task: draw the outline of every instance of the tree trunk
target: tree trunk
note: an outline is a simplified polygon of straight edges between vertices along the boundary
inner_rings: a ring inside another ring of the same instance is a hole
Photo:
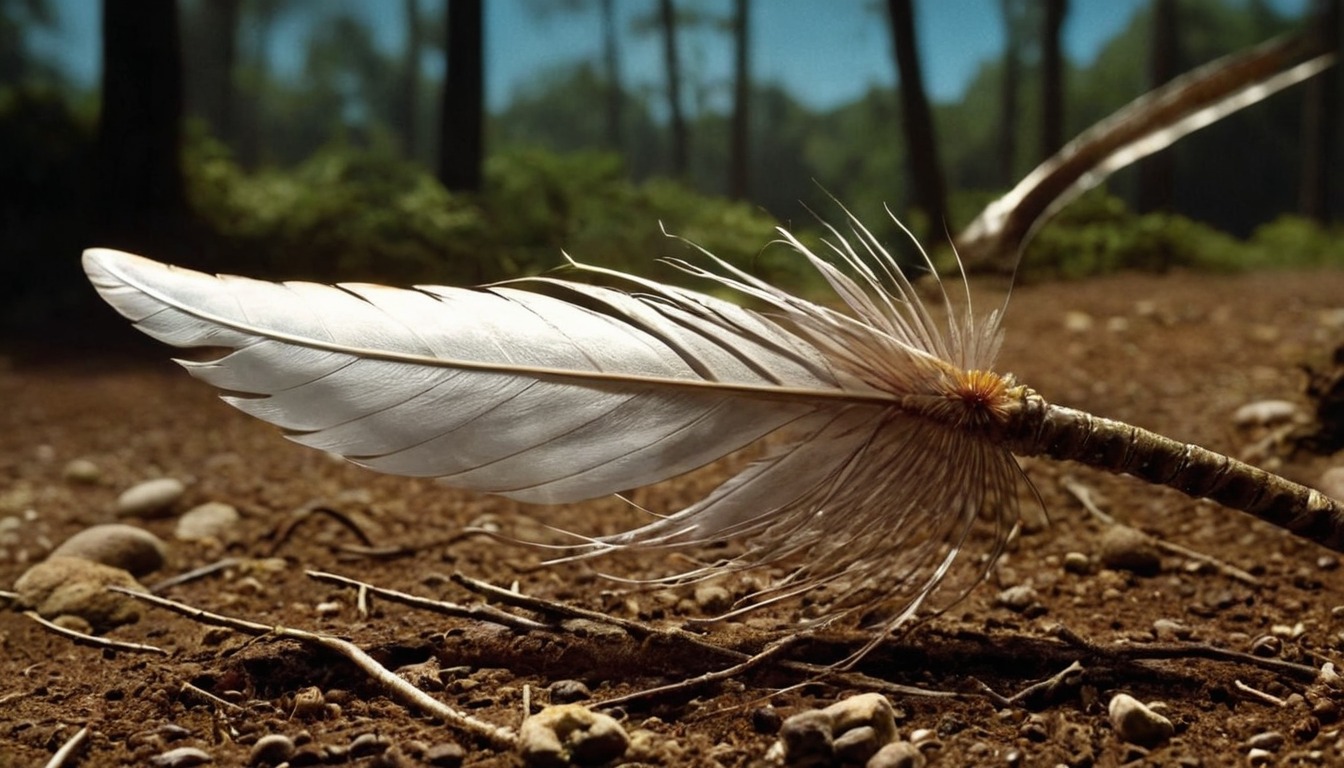
[[[423,50],[423,41],[420,6],[418,0],[404,0],[403,8],[407,26],[407,39],[403,69],[400,121],[404,156],[413,160],[419,156],[419,114],[421,78],[421,61]]]
[[[439,179],[449,190],[475,192],[481,190],[483,182],[483,154],[484,88],[482,0],[447,0],[447,63],[443,91]]]
[[[999,183],[1009,189],[1016,181],[1015,155],[1017,145],[1018,105],[1021,59],[1023,14],[1024,6],[1021,0],[1000,0],[1000,7],[1004,22],[1005,40],[1002,68],[998,143]]]
[[[601,0],[600,5],[603,45],[603,56],[607,88],[606,101],[606,137],[609,148],[617,152],[624,152],[624,93],[621,74],[614,0]]]
[[[902,124],[913,188],[911,196],[913,207],[921,211],[928,219],[928,239],[946,241],[946,233],[951,224],[947,219],[946,194],[931,112],[924,90],[915,30],[913,0],[888,0],[889,18],[900,85]]]
[[[1062,28],[1068,9],[1067,0],[1045,0],[1041,46],[1042,90],[1042,108],[1041,160],[1048,159],[1064,146],[1064,65],[1061,43]]]
[[[1322,223],[1328,223],[1332,217],[1330,189],[1329,181],[1335,158],[1334,141],[1338,120],[1340,80],[1333,67],[1307,82],[1305,90],[1302,125],[1301,175],[1299,183],[1299,206],[1301,214]],[[1329,50],[1338,52],[1342,0],[1316,0],[1313,21],[1316,34],[1320,35]]]
[[[1149,90],[1155,90],[1168,82],[1178,74],[1180,57],[1176,0],[1153,0],[1150,46]],[[1171,209],[1174,196],[1174,158],[1170,151],[1163,150],[1141,162],[1138,167],[1139,174],[1136,207],[1143,212]]]
[[[203,47],[196,59],[202,71],[199,96],[200,114],[220,141],[232,147],[236,139],[236,118],[235,111],[236,91],[234,79],[237,65],[237,45],[241,0],[214,0],[201,5],[199,26],[203,33],[195,36],[196,42]]]
[[[677,39],[677,25],[675,8],[672,0],[660,0],[659,8],[664,47],[664,56],[667,80],[667,92],[671,133],[672,174],[679,178],[684,178],[688,175],[689,163],[689,144],[688,131],[681,103],[681,78]]]
[[[176,0],[104,0],[102,19],[103,66],[100,116],[96,144],[97,233],[104,243],[130,246],[181,225],[186,209],[181,159],[181,120],[183,109],[183,80]]]
[[[749,21],[750,5],[749,0],[736,0],[733,31],[735,48],[734,101],[731,130],[729,194],[735,199],[746,199],[750,193],[750,160],[749,137],[750,115]]]

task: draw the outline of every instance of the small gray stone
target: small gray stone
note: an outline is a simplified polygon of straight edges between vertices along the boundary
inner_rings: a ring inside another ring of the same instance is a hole
[[[464,762],[466,754],[464,748],[455,742],[447,742],[431,746],[424,754],[423,761],[427,764],[436,768],[458,768]]]
[[[996,601],[1001,605],[1015,612],[1023,612],[1038,602],[1038,593],[1031,585],[1017,585],[1001,591],[996,597]]]
[[[558,704],[565,703],[571,703],[591,697],[591,690],[581,681],[565,679],[553,682],[547,689],[552,703]]]
[[[248,766],[271,766],[278,765],[287,761],[295,754],[296,746],[291,738],[282,734],[269,734],[258,739],[250,751],[248,762]]]
[[[1156,575],[1161,569],[1160,553],[1150,537],[1138,530],[1124,525],[1113,525],[1105,532],[1100,543],[1100,560],[1107,568],[1127,571],[1146,576]]]
[[[866,693],[848,697],[821,710],[830,720],[832,732],[836,737],[852,729],[862,727],[871,727],[874,731],[879,747],[897,738],[894,709],[886,697],[877,693]]]
[[[135,516],[149,518],[164,516],[185,492],[185,486],[181,481],[174,478],[160,478],[142,482],[124,491],[119,497],[116,503],[116,513],[121,516]]]
[[[141,576],[152,572],[162,567],[165,557],[165,545],[156,535],[141,528],[124,524],[103,524],[86,528],[67,539],[52,552],[52,557],[76,557],[124,570],[135,576]]]
[[[1065,571],[1070,573],[1084,575],[1089,573],[1092,567],[1090,558],[1085,553],[1072,551],[1065,554],[1063,561],[1063,566]]]
[[[1251,748],[1256,748],[1271,751],[1278,751],[1286,742],[1285,736],[1280,731],[1266,731],[1253,735],[1247,742],[1247,746]]]
[[[732,605],[732,595],[726,588],[713,584],[703,584],[696,587],[694,591],[694,600],[699,608],[708,613],[717,614],[728,610]]]
[[[779,740],[783,747],[784,763],[791,768],[811,768],[830,765],[833,761],[834,751],[832,725],[832,718],[820,710],[807,710],[791,716],[785,719],[779,731]]]
[[[594,712],[578,704],[563,704],[548,707],[526,719],[520,729],[518,747],[525,765],[540,768],[557,768],[568,765],[599,765],[615,760],[624,754],[629,744],[629,737],[617,721],[609,716]]]
[[[1234,424],[1241,427],[1258,426],[1271,426],[1277,424],[1286,423],[1296,418],[1299,411],[1298,405],[1290,401],[1273,399],[1254,402],[1243,405],[1234,412],[1232,419]]]
[[[177,521],[174,534],[177,539],[187,541],[197,541],[212,539],[225,542],[232,539],[241,518],[234,506],[220,502],[207,502],[193,508],[182,515]]]
[[[379,734],[373,733],[363,733],[354,738],[349,746],[349,756],[357,758],[381,754],[386,751],[390,745],[389,741]]]
[[[1175,620],[1163,618],[1153,621],[1153,631],[1157,641],[1168,642],[1189,640],[1193,636],[1193,631],[1190,627]]]
[[[884,746],[866,762],[866,768],[922,768],[926,763],[926,758],[916,745],[903,741],[895,741]]]
[[[865,725],[849,729],[835,736],[833,742],[833,753],[835,758],[845,764],[863,764],[883,746],[884,742],[879,741],[877,733],[873,727]]]
[[[187,768],[212,762],[211,755],[200,749],[192,747],[179,747],[150,758],[150,763],[161,768]]]
[[[114,586],[143,591],[143,587],[127,571],[80,558],[60,556],[48,559],[29,568],[13,585],[22,602],[42,616],[51,619],[64,615],[80,616],[96,629],[102,630],[136,621],[139,617],[139,607],[132,598],[109,591],[105,587]]]
[[[1115,695],[1108,704],[1109,717],[1118,737],[1123,741],[1148,748],[1156,747],[1170,738],[1174,733],[1174,727],[1170,720],[1127,694],[1121,693]]]
[[[63,469],[63,478],[68,482],[75,484],[89,485],[97,483],[103,477],[100,467],[91,460],[83,458],[76,458],[67,463]]]

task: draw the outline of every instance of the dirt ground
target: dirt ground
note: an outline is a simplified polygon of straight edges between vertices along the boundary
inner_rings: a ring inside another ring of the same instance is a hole
[[[511,535],[545,539],[547,523],[592,533],[620,531],[637,515],[617,500],[551,509],[460,493],[428,481],[379,476],[290,443],[269,426],[233,411],[148,344],[92,353],[34,356],[32,342],[0,363],[0,590],[69,536],[95,524],[120,521],[145,527],[169,543],[167,562],[145,586],[233,557],[234,565],[158,590],[165,597],[221,614],[345,637],[440,701],[490,723],[517,728],[524,710],[563,700],[590,704],[732,666],[733,661],[666,635],[513,609],[548,626],[525,631],[474,617],[449,617],[374,598],[364,615],[355,589],[306,577],[311,568],[466,606],[483,602],[453,579],[455,573],[661,629],[678,627],[750,588],[750,578],[724,582],[721,590],[650,592],[598,577],[598,571],[637,578],[684,568],[677,555],[630,556],[541,568],[546,552],[461,533],[464,525],[494,526]],[[814,680],[773,660],[718,681],[629,702],[611,710],[634,739],[621,762],[698,766],[764,765],[781,718],[877,687],[893,701],[899,732],[934,766],[1344,765],[1344,690],[1314,678],[1310,668],[1344,660],[1344,570],[1328,551],[1212,504],[1071,465],[1022,460],[1048,512],[1048,526],[1027,504],[1028,524],[990,578],[955,607],[868,655],[855,678]],[[106,632],[108,638],[162,648],[166,655],[91,647],[53,633],[12,605],[0,612],[0,766],[41,766],[83,726],[90,736],[66,765],[190,765],[208,755],[215,765],[245,765],[263,735],[287,736],[298,765],[514,765],[520,757],[407,707],[344,658],[292,639],[251,637],[144,604],[138,621]],[[1304,402],[1303,362],[1321,362],[1344,338],[1344,272],[1305,274],[1123,276],[1016,288],[1000,365],[1051,400],[1237,455],[1313,485],[1332,464],[1330,457],[1290,456],[1268,431],[1234,424],[1239,406],[1275,398]],[[1083,510],[1078,488],[1118,520],[1197,554],[1164,550],[1156,573],[1100,565],[1108,524]],[[1151,703],[1175,725],[1175,735],[1149,750],[1119,740],[1105,709],[1117,691]],[[707,631],[706,641],[752,652],[784,634],[808,608],[804,599]],[[121,490],[158,476],[179,478],[187,489],[166,517],[117,519],[112,507]],[[219,536],[198,543],[174,539],[178,515],[206,501],[232,504],[242,518]],[[841,629],[789,647],[786,657],[823,665],[845,656],[867,636]],[[704,492],[727,470],[719,468],[642,493],[636,500],[663,509]],[[962,696],[899,695],[881,681]],[[76,458],[97,468],[82,481],[67,476]],[[1082,669],[1050,685],[1033,687],[1077,661]]]

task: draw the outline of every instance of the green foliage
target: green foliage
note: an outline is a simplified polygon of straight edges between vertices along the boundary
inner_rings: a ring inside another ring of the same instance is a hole
[[[378,151],[329,146],[290,171],[271,169],[246,174],[218,144],[202,139],[192,143],[186,165],[191,201],[198,217],[225,242],[229,257],[228,268],[321,279],[379,279],[408,282],[447,276],[472,276],[491,272],[482,213],[473,202],[451,195],[418,167]]]
[[[1320,267],[1344,263],[1344,228],[1323,226],[1302,217],[1287,216],[1258,228],[1252,237],[1243,241],[1202,223],[1177,214],[1165,213],[1135,214],[1118,198],[1096,190],[1080,198],[1044,227],[1029,244],[1019,273],[1031,278],[1051,277],[1076,278],[1125,270],[1160,271],[1179,268],[1212,271],[1237,271]]]
[[[542,272],[565,264],[563,250],[583,262],[647,273],[659,257],[686,255],[688,245],[659,231],[663,221],[678,235],[770,279],[788,278],[799,264],[759,255],[772,233],[774,220],[747,205],[696,194],[680,184],[661,179],[638,184],[629,181],[617,155],[598,153],[559,154],[537,149],[497,153],[488,161],[486,192],[479,198],[451,194],[421,169],[381,152],[333,144],[292,170],[243,171],[218,144],[199,137],[191,143],[187,165],[192,205],[203,222],[225,242],[225,270],[330,280],[373,279],[397,283],[420,282],[477,283]]]

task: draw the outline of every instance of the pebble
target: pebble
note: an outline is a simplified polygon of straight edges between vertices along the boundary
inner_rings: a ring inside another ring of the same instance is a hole
[[[916,745],[903,741],[895,741],[884,746],[866,762],[866,768],[922,768],[926,763],[926,758]]]
[[[1063,317],[1063,325],[1066,331],[1077,333],[1083,333],[1091,330],[1094,325],[1094,318],[1087,313],[1080,311],[1067,311]]]
[[[886,745],[897,738],[895,711],[889,701],[881,694],[867,693],[846,698],[819,710],[806,710],[787,718],[779,728],[779,742],[784,762],[791,768],[830,765],[838,760],[846,764],[862,764]]]
[[[1282,747],[1286,741],[1285,737],[1280,731],[1266,731],[1254,735],[1248,739],[1247,746],[1251,748],[1257,748],[1272,751],[1276,751]]]
[[[863,764],[879,750],[886,742],[880,741],[876,731],[873,727],[864,725],[850,729],[834,737],[832,747],[834,758],[845,764]]]
[[[779,741],[782,745],[784,763],[792,768],[808,768],[828,766],[834,761],[834,748],[831,719],[821,710],[807,710],[785,718],[779,732]]]
[[[1291,421],[1296,417],[1299,411],[1298,405],[1290,401],[1269,399],[1254,402],[1243,405],[1234,412],[1232,420],[1235,425],[1243,427],[1256,426],[1270,426]]]
[[[115,509],[118,516],[133,516],[149,518],[164,516],[185,492],[185,486],[181,481],[174,478],[161,478],[142,482],[124,491],[117,500]]]
[[[81,617],[94,628],[101,630],[137,621],[140,615],[138,605],[132,598],[105,590],[108,585],[143,591],[142,587],[128,571],[75,557],[58,556],[49,558],[29,568],[13,585],[21,602],[46,618],[52,619],[66,614]]]
[[[290,737],[280,734],[269,734],[258,739],[251,749],[248,760],[248,766],[274,766],[289,761],[296,751],[296,745]]]
[[[621,758],[629,744],[629,737],[617,721],[610,716],[592,711],[578,704],[562,704],[548,707],[526,719],[520,729],[518,747],[524,764],[538,768],[558,768],[569,765],[599,765]]]
[[[1064,554],[1063,567],[1066,572],[1083,575],[1088,574],[1091,570],[1091,560],[1085,553],[1073,551]]]
[[[733,602],[731,593],[725,587],[706,583],[695,588],[694,593],[694,599],[698,607],[705,612],[715,614],[725,612],[731,608]]]
[[[164,768],[187,768],[211,762],[213,759],[210,754],[200,749],[192,747],[179,747],[150,758],[150,764]]]
[[[1318,482],[1318,487],[1320,491],[1335,499],[1344,500],[1344,466],[1329,468],[1323,472]]]
[[[83,458],[77,458],[68,462],[63,469],[62,475],[65,480],[70,483],[86,485],[96,484],[102,477],[101,468],[91,460]]]
[[[1038,602],[1038,593],[1031,585],[1018,585],[1005,589],[997,594],[996,599],[999,604],[1015,612],[1023,612]]]
[[[1174,733],[1174,727],[1170,720],[1128,694],[1121,693],[1115,695],[1108,704],[1109,717],[1118,737],[1124,741],[1148,748],[1156,747],[1170,738]]]
[[[1161,559],[1157,548],[1149,536],[1134,528],[1122,525],[1113,525],[1104,533],[1099,544],[1100,558],[1103,565],[1113,570],[1122,570],[1145,576],[1157,575],[1161,568]]]
[[[1189,640],[1193,635],[1193,631],[1190,627],[1175,620],[1163,618],[1153,621],[1153,632],[1156,639],[1162,642],[1182,641]]]
[[[591,690],[581,681],[565,679],[553,682],[548,688],[550,702],[558,704],[565,703],[572,703],[577,701],[591,698]]]
[[[121,569],[135,576],[141,576],[157,570],[164,564],[166,549],[164,543],[151,532],[135,526],[123,524],[103,524],[89,527],[68,538],[51,553],[51,557],[75,557]]]
[[[463,764],[466,754],[462,746],[454,742],[447,742],[434,745],[428,748],[423,757],[424,763],[437,768],[457,768]]]
[[[383,753],[389,748],[390,744],[383,736],[375,733],[363,733],[353,739],[349,746],[349,755],[354,758],[366,757]]]
[[[182,515],[177,521],[174,534],[177,539],[187,541],[199,541],[209,539],[224,541],[231,540],[241,518],[234,506],[220,502],[208,502],[197,506]]]

